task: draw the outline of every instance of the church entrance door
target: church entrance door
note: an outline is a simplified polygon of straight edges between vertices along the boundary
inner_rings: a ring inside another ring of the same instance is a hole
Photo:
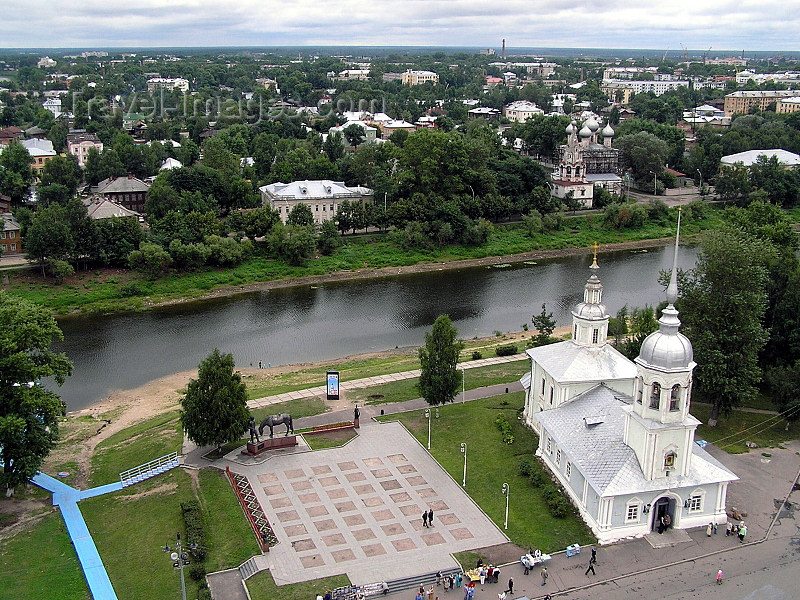
[[[657,500],[654,505],[653,514],[652,530],[657,530],[660,534],[674,524],[674,518],[675,500],[668,497],[662,497]]]

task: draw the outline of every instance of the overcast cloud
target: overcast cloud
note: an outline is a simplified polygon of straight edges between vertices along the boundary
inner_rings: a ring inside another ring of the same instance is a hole
[[[284,1],[266,0],[143,0],[122,2],[117,0],[2,0],[0,47],[215,46],[352,45],[499,46],[504,37],[509,47],[670,48],[677,57],[683,44],[692,49],[800,51],[796,33],[800,30],[800,4],[795,0],[598,0],[506,0],[491,2],[484,0],[309,0]]]

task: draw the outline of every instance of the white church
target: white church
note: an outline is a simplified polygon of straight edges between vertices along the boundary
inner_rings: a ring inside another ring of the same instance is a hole
[[[695,365],[691,342],[679,332],[680,321],[674,305],[678,295],[675,263],[666,295],[668,304],[659,320],[659,329],[644,339],[639,356],[632,362],[607,342],[609,316],[603,303],[603,287],[597,275],[598,269],[596,251],[582,301],[573,310],[572,340],[527,350],[532,370],[521,379],[526,391],[524,421],[539,434],[538,454],[563,487],[601,544],[656,531],[662,516],[677,530],[726,522],[726,500],[728,483],[739,478],[695,443],[695,431],[700,422],[690,414],[692,375]],[[678,254],[678,233],[675,244],[675,262]]]

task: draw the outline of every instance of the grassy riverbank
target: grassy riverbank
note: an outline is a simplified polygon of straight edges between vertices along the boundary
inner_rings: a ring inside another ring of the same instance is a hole
[[[508,257],[509,261],[554,257],[568,253],[568,249],[585,248],[596,242],[603,246],[622,244],[636,246],[646,240],[657,240],[674,236],[674,223],[670,220],[660,223],[649,222],[639,229],[608,229],[603,224],[602,215],[579,215],[568,217],[565,227],[559,231],[529,236],[520,224],[498,224],[489,240],[480,247],[448,246],[425,250],[403,250],[385,235],[347,236],[342,246],[331,256],[320,256],[296,267],[258,255],[233,268],[204,270],[192,273],[175,273],[156,279],[149,279],[140,273],[121,269],[79,271],[60,285],[55,285],[34,269],[9,272],[9,291],[50,309],[57,314],[81,312],[110,312],[147,309],[160,304],[233,294],[253,290],[292,285],[322,283],[328,280],[378,276],[409,272],[435,264],[440,270],[445,262],[451,268],[471,265],[459,261],[486,261],[493,257]],[[707,209],[707,215],[701,220],[686,219],[683,228],[684,236],[695,236],[705,230],[717,228],[722,221],[720,211]],[[534,258],[525,255],[537,252],[542,253]]]

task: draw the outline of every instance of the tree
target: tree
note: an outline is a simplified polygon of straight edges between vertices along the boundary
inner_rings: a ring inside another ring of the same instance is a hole
[[[364,127],[356,123],[352,123],[345,128],[342,132],[350,146],[356,147],[365,141],[365,131]]]
[[[768,272],[766,264],[774,253],[774,248],[767,241],[751,238],[738,230],[730,228],[708,234],[703,240],[696,267],[686,275],[679,307],[684,325],[684,332],[693,343],[695,359],[698,365],[695,371],[695,390],[713,404],[708,426],[716,426],[719,415],[726,415],[746,398],[756,394],[756,385],[762,377],[757,358],[767,341],[768,333],[762,323],[767,306],[767,292]]]
[[[285,260],[292,265],[300,265],[313,254],[316,248],[316,242],[313,232],[312,227],[295,225],[284,225],[278,222],[270,231],[268,238],[268,246],[271,252]]]
[[[74,156],[68,156],[56,156],[51,158],[44,166],[41,173],[40,186],[60,185],[64,186],[68,191],[68,199],[75,195],[82,176],[80,168]]]
[[[331,255],[335,249],[339,247],[341,243],[340,236],[336,224],[333,220],[327,220],[322,223],[317,241],[317,246],[321,254],[326,255]]]
[[[288,217],[287,222],[290,225],[305,226],[314,226],[314,218],[310,206],[304,203],[297,203],[292,209]]]
[[[459,354],[465,345],[457,339],[457,332],[448,315],[441,315],[435,321],[431,332],[427,332],[425,338],[425,346],[419,349],[419,356],[421,367],[421,372],[418,387],[422,395],[430,405],[437,405],[451,402],[457,394],[462,375],[458,372],[457,365]]]
[[[52,204],[35,212],[25,235],[25,244],[29,257],[39,262],[44,276],[47,260],[64,260],[70,256],[74,247],[74,239],[70,229],[67,211],[64,206],[57,204]]]
[[[31,158],[26,148],[17,142],[11,142],[0,155],[0,193],[7,195],[15,202],[20,203],[26,195],[33,178],[33,173],[31,167]]]
[[[0,482],[6,486],[6,495],[12,495],[14,487],[27,481],[35,475],[45,457],[54,446],[59,434],[58,420],[64,413],[65,407],[58,395],[38,383],[42,378],[53,377],[59,386],[72,371],[72,364],[63,353],[53,352],[50,348],[52,342],[63,338],[62,332],[49,312],[25,300],[17,299],[0,290],[0,462],[3,466]]]
[[[344,150],[343,137],[340,132],[331,132],[323,143],[323,151],[331,162],[335,162],[344,156]]]
[[[800,419],[800,395],[796,392],[800,386],[800,359],[792,365],[775,367],[767,372],[765,379],[774,401],[787,422],[787,431],[790,424]]]
[[[247,398],[246,387],[239,373],[234,371],[234,362],[232,354],[222,354],[216,347],[209,356],[200,363],[198,371],[198,378],[190,380],[185,394],[181,401],[180,421],[189,439],[199,446],[215,445],[218,449],[227,442],[238,440],[244,431],[250,416],[247,407]]]
[[[553,313],[547,313],[546,308],[546,304],[543,304],[541,314],[532,316],[532,322],[534,327],[538,332],[532,339],[534,347],[546,345],[558,341],[551,337],[556,326],[556,322],[553,317]]]
[[[661,174],[669,154],[668,144],[651,133],[642,131],[637,133],[621,136],[614,140],[614,147],[621,150],[620,160],[622,169],[628,168],[632,169],[634,179],[641,182],[652,181],[653,173]]]

